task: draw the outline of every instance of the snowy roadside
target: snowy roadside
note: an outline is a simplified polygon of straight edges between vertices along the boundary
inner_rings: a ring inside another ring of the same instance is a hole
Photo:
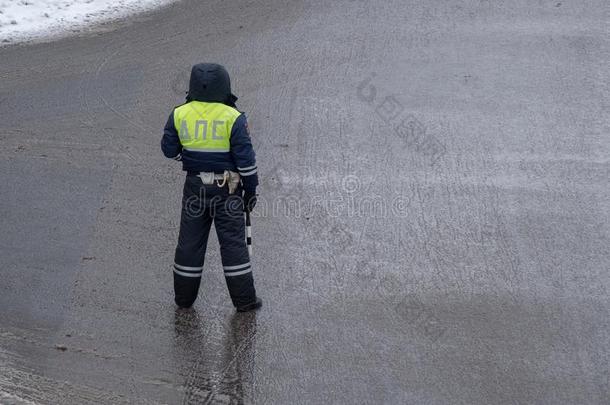
[[[0,46],[19,42],[36,40],[67,35],[75,31],[80,31],[93,24],[108,21],[169,4],[176,0],[0,0]]]

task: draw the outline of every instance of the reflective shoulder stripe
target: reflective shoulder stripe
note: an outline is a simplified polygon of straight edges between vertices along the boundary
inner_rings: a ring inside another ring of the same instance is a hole
[[[225,272],[225,277],[232,277],[241,275],[246,274],[252,272],[252,269],[250,268],[247,269],[242,271],[232,272]]]

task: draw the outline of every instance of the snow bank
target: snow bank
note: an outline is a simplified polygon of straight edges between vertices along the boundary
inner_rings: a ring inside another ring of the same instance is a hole
[[[167,4],[174,0],[0,0],[0,46],[4,44],[62,35],[75,30],[81,30],[88,25],[126,16],[135,13],[147,10]]]

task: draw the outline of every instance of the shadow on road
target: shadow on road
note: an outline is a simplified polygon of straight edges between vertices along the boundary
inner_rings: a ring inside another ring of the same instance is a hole
[[[175,312],[175,337],[176,351],[179,355],[183,365],[180,373],[184,378],[184,391],[183,404],[220,403],[239,404],[252,401],[252,385],[254,365],[254,352],[257,330],[256,313],[233,314],[224,328],[211,328],[211,331],[206,328],[199,313],[194,309],[183,310],[178,308]]]

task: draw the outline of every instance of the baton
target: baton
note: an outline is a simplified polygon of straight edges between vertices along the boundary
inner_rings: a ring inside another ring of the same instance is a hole
[[[249,255],[252,255],[252,245],[251,228],[251,224],[250,213],[247,209],[245,212],[246,236],[246,242]]]

